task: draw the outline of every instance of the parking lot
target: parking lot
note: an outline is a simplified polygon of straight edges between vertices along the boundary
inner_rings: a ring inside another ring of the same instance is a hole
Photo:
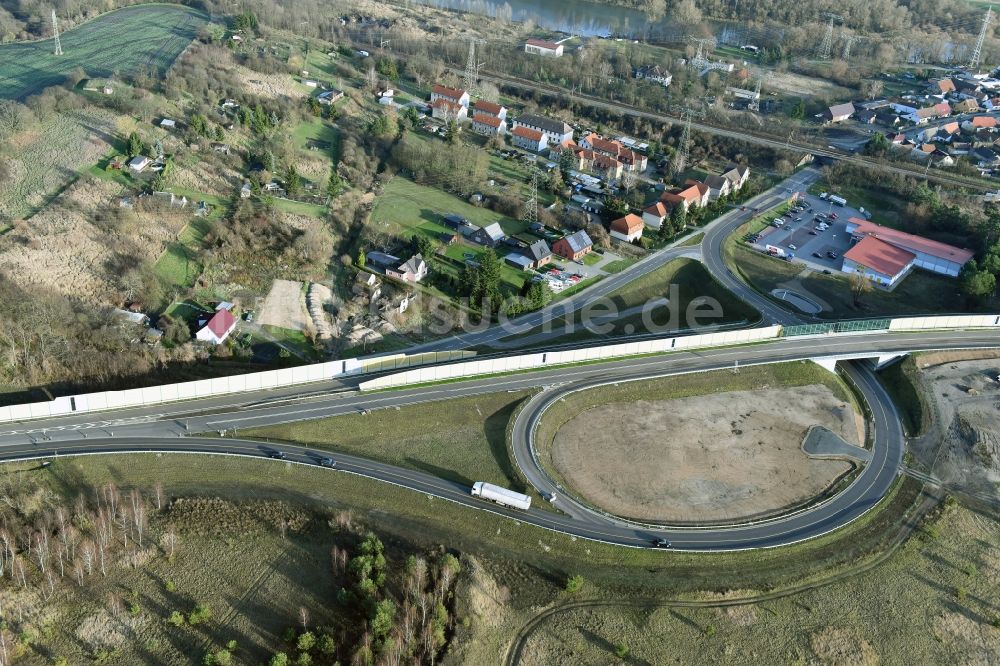
[[[818,270],[841,271],[843,253],[851,247],[851,237],[845,228],[850,217],[864,217],[858,210],[849,206],[842,207],[809,194],[799,199],[808,206],[804,212],[791,211],[791,215],[783,217],[784,223],[779,229],[773,226],[766,227],[753,245],[762,252],[767,245],[777,246],[794,255],[794,260],[808,265]],[[830,226],[824,231],[818,230],[817,225],[822,221]]]

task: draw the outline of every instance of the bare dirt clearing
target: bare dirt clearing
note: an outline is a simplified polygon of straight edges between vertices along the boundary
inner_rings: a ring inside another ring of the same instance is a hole
[[[861,444],[864,425],[852,406],[835,396],[827,386],[810,385],[794,388],[733,392],[671,400],[604,404],[582,412],[561,426],[552,444],[552,459],[560,475],[586,500],[616,514],[640,519],[694,521],[724,520],[771,513],[806,500],[824,490],[851,467],[843,461],[810,459],[799,447],[810,425],[823,425],[852,444]]]
[[[933,403],[934,422],[926,434],[914,441],[913,445],[936,477],[947,483],[956,484],[966,491],[997,497],[1000,492],[1000,382],[995,381],[1000,374],[1000,361],[993,359],[954,362],[923,370],[926,393]],[[919,364],[924,365],[926,359],[922,356]]]
[[[296,281],[282,280],[274,280],[270,290],[265,300],[258,319],[259,324],[300,331],[305,331],[309,326],[309,316],[304,307],[304,299],[302,293],[302,283]]]

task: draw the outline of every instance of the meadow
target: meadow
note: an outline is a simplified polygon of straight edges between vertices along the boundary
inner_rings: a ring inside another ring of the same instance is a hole
[[[0,46],[0,98],[21,99],[63,82],[71,71],[80,66],[90,77],[109,77],[115,73],[126,74],[147,66],[154,74],[162,74],[188,46],[208,17],[200,11],[176,5],[142,5],[110,12],[61,35],[63,56],[54,56],[52,39]]]

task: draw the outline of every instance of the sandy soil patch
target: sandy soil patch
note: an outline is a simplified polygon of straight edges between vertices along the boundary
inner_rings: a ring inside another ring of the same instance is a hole
[[[302,283],[297,281],[281,280],[274,280],[258,317],[258,322],[262,325],[268,325],[305,332],[309,326],[309,316],[303,305],[303,299],[301,291]]]
[[[1000,359],[984,359],[972,361],[955,361],[924,370],[925,396],[933,402],[934,422],[927,432],[911,444],[927,464],[933,464],[932,474],[943,481],[957,485],[968,492],[995,497],[1000,490],[1000,386],[996,379],[1000,374]],[[920,357],[921,366],[926,360]]]
[[[810,638],[810,645],[815,655],[815,659],[811,660],[811,664],[827,666],[873,666],[879,662],[879,657],[872,646],[864,639],[846,630],[833,627],[827,627],[815,633]]]
[[[121,185],[97,179],[84,179],[75,184],[39,213],[0,239],[0,270],[22,287],[42,287],[96,304],[117,304],[126,285],[122,282],[127,272],[120,268],[144,261],[154,261],[191,216],[192,211],[144,210],[138,205],[132,212],[120,209],[118,203],[122,190]]]
[[[767,514],[801,502],[824,490],[850,467],[843,461],[810,459],[799,447],[810,425],[823,425],[853,444],[860,444],[863,422],[850,405],[837,398],[827,386],[812,385],[803,387],[734,392],[663,401],[643,401],[601,405],[577,415],[562,426],[552,442],[552,460],[557,470],[575,491],[594,504],[619,515],[652,520],[709,521]]]

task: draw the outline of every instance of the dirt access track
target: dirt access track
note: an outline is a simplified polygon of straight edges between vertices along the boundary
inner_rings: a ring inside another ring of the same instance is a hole
[[[727,521],[770,514],[801,503],[825,490],[851,468],[847,461],[811,459],[800,448],[809,426],[823,425],[849,443],[859,445],[863,442],[864,422],[851,405],[836,397],[828,387],[814,384],[801,387],[732,392],[670,400],[609,403],[586,410],[566,422],[554,436],[551,458],[559,474],[581,498],[614,514],[635,519],[668,522]]]

